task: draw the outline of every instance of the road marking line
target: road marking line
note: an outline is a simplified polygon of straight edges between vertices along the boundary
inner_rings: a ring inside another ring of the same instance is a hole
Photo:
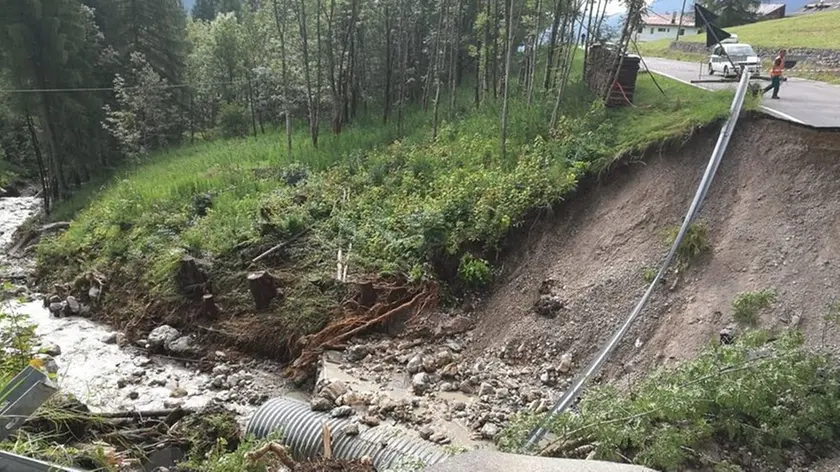
[[[772,114],[776,115],[781,118],[791,121],[795,123],[805,125],[804,122],[792,116],[772,108],[764,105],[760,105],[760,109],[761,108]]]
[[[691,81],[684,80],[670,74],[665,73],[657,70],[648,69],[648,71],[661,75],[668,78],[688,85],[705,90],[710,91],[714,91],[714,89],[709,88],[698,85],[690,82]]]
[[[760,108],[775,116],[795,123],[805,125],[806,123],[799,119],[770,107],[764,105],[760,105]],[[673,80],[693,86],[704,90],[715,91],[712,89],[706,88],[666,73],[660,71],[648,69],[648,71],[653,72]]]

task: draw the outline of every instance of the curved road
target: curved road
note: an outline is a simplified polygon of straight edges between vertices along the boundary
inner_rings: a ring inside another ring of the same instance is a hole
[[[780,100],[771,99],[769,93],[765,95],[761,103],[761,110],[780,119],[818,128],[840,128],[840,86],[805,79],[792,78],[782,83],[779,94]],[[705,64],[658,58],[643,58],[650,71],[691,85],[710,90],[717,90],[735,87],[736,82],[707,83],[691,84],[690,80],[717,80],[720,76],[708,76]],[[769,81],[760,80],[756,81],[763,86],[769,85]]]

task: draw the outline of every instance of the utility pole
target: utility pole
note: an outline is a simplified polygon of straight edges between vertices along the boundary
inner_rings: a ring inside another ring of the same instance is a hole
[[[679,41],[681,33],[683,21],[683,17],[684,13],[686,0],[683,0],[682,7],[680,13],[679,23],[678,25],[676,37],[675,41]],[[696,23],[696,18],[695,20],[695,25]]]

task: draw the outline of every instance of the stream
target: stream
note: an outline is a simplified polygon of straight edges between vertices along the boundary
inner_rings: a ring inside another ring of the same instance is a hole
[[[145,349],[116,342],[121,335],[108,327],[83,317],[55,317],[44,307],[43,295],[31,292],[22,285],[35,264],[31,257],[13,258],[7,255],[15,230],[29,218],[40,211],[40,199],[32,197],[0,198],[0,280],[12,280],[16,285],[14,292],[22,297],[0,300],[0,310],[24,315],[35,325],[40,344],[39,351],[52,357],[57,366],[60,391],[73,395],[95,412],[107,412],[133,410],[144,411],[181,406],[196,409],[216,403],[239,414],[240,422],[245,422],[248,415],[269,398],[284,395],[305,399],[305,393],[292,391],[281,376],[279,365],[263,361],[228,361],[225,352],[217,351],[211,356],[218,361],[210,374],[199,371],[195,363],[176,360],[165,356],[150,355]]]

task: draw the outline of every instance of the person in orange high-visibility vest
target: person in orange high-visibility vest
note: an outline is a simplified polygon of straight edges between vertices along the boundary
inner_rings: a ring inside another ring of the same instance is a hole
[[[771,98],[776,99],[780,98],[778,94],[784,70],[784,66],[785,50],[780,50],[779,55],[774,59],[773,64],[770,70],[771,84],[762,90],[765,93],[772,89],[773,91]]]

